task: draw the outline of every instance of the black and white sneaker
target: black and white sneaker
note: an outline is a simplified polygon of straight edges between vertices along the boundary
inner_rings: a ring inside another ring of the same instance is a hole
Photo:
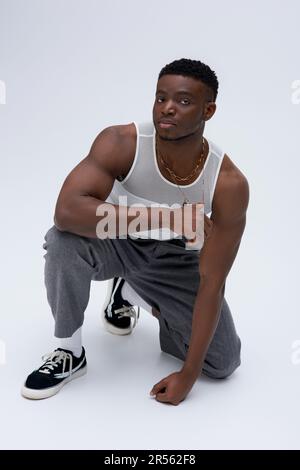
[[[123,299],[121,292],[123,286],[125,282],[125,280],[121,278],[114,278],[110,280],[109,279],[107,295],[102,310],[102,317],[105,329],[112,334],[122,335],[126,335],[131,333],[136,325],[139,318],[140,308],[135,309],[127,300]]]
[[[20,393],[26,398],[33,399],[43,399],[55,395],[67,383],[74,379],[84,375],[87,369],[87,364],[84,347],[82,350],[82,355],[78,358],[70,351],[59,348],[43,357],[44,364],[38,369],[34,371],[28,376],[24,385]]]

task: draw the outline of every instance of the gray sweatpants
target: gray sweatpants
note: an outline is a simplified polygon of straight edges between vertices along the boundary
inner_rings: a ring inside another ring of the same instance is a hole
[[[184,361],[190,340],[194,304],[200,280],[199,271],[199,252],[185,250],[182,240],[166,241],[135,239],[109,239],[103,240],[85,237],[67,232],[61,232],[54,226],[46,233],[43,247],[46,251],[45,257],[45,281],[48,301],[55,320],[55,336],[60,338],[69,337],[83,324],[85,311],[89,300],[91,280],[100,281],[121,277],[151,306],[160,311],[158,319],[160,328],[159,335],[161,350]],[[241,343],[235,329],[230,310],[224,297],[217,328],[208,350],[203,369],[204,374],[214,378],[224,378],[231,374],[240,364],[240,355]]]

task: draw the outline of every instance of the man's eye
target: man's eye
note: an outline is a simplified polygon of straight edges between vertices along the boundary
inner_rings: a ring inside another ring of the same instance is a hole
[[[186,105],[190,104],[190,100],[188,99],[181,99],[180,102],[184,104],[185,105]],[[165,100],[164,99],[163,97],[157,97],[156,100],[159,104],[160,103]]]

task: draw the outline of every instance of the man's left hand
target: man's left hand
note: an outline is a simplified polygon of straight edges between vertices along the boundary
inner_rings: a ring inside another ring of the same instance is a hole
[[[165,403],[169,403],[173,405],[177,405],[186,398],[194,383],[196,379],[187,374],[182,371],[171,374],[154,385],[150,393],[151,396],[154,396],[157,401]]]

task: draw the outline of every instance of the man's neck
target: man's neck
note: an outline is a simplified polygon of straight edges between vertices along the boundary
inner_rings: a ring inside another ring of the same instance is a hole
[[[203,134],[199,132],[195,134],[187,136],[181,139],[173,140],[162,139],[157,133],[156,136],[156,143],[158,152],[171,169],[179,176],[184,177],[192,172],[200,158],[203,150]],[[208,151],[206,142],[205,141],[204,150],[203,162],[205,161]]]

